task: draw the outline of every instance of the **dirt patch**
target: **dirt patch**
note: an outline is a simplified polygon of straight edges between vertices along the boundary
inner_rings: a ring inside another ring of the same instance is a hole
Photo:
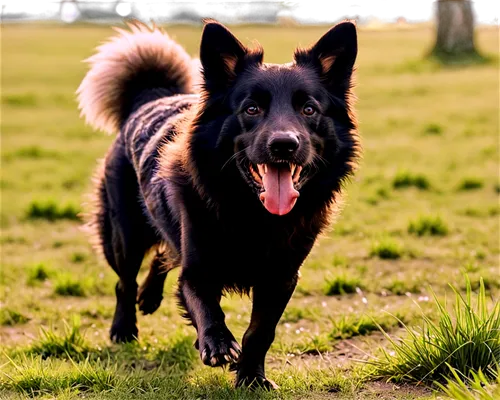
[[[372,398],[388,400],[397,399],[397,400],[408,399],[420,399],[432,397],[432,390],[428,388],[424,387],[406,384],[398,385],[391,383],[380,381],[376,382],[370,382],[364,385],[363,389],[356,395],[356,399],[370,399]]]

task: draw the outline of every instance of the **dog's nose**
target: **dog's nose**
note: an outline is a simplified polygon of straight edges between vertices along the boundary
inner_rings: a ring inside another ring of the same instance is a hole
[[[269,142],[269,146],[270,150],[274,156],[284,158],[289,157],[295,153],[299,146],[299,141],[295,134],[284,132],[282,133],[277,133],[273,134]]]

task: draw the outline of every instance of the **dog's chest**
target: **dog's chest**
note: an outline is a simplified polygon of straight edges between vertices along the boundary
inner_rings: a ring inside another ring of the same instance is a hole
[[[267,227],[267,229],[253,229],[248,225],[236,231],[228,230],[221,234],[219,243],[214,248],[213,258],[218,260],[218,268],[231,284],[231,281],[247,283],[252,286],[263,279],[277,278],[296,273],[308,253],[311,246],[311,242],[307,237],[288,230],[275,227]]]

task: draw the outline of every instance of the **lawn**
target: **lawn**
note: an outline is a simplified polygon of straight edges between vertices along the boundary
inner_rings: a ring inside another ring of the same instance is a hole
[[[360,171],[348,186],[343,211],[331,229],[319,241],[303,266],[301,281],[281,321],[267,360],[268,376],[282,387],[275,394],[232,389],[232,372],[203,366],[193,346],[195,331],[180,317],[174,296],[177,272],[169,275],[161,308],[153,316],[139,316],[140,342],[134,345],[112,345],[107,337],[114,308],[115,273],[91,250],[77,214],[84,209],[97,159],[102,158],[113,138],[92,130],[79,119],[74,93],[87,68],[81,61],[92,53],[94,47],[113,32],[108,26],[2,25],[1,138],[1,201],[0,344],[0,397],[92,398],[107,399],[232,399],[236,398],[323,399],[337,398],[418,399],[445,396],[432,381],[412,382],[411,376],[376,379],[370,361],[394,354],[390,340],[408,335],[402,326],[422,327],[422,313],[433,322],[441,315],[432,295],[451,306],[455,297],[449,283],[465,294],[467,273],[474,299],[483,278],[487,308],[490,312],[500,295],[499,260],[499,121],[498,28],[479,28],[476,40],[482,53],[494,56],[492,61],[476,66],[445,67],[422,58],[432,44],[433,32],[428,26],[407,29],[369,30],[361,28],[357,78],[358,113],[364,150]],[[320,37],[327,27],[267,27],[239,26],[233,31],[248,44],[256,39],[264,46],[266,62],[289,62],[296,45],[307,46]],[[250,317],[250,301],[236,296],[222,300],[228,326],[240,341]],[[197,55],[201,27],[171,26],[167,30],[192,54]]]

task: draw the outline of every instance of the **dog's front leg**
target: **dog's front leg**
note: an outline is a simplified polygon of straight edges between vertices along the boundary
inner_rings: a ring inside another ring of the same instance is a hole
[[[242,350],[225,324],[225,316],[221,308],[219,303],[221,295],[221,290],[205,275],[199,273],[195,267],[187,265],[183,267],[179,284],[179,297],[191,321],[197,330],[198,338],[196,342],[203,363],[213,367],[236,362]]]
[[[275,389],[278,385],[265,377],[265,356],[275,337],[275,330],[281,316],[297,284],[297,279],[294,278],[288,282],[270,283],[254,287],[253,292],[253,306],[250,325],[244,335],[242,344],[243,348],[242,354],[238,362],[233,368],[237,371],[236,386],[261,386],[267,389]]]

